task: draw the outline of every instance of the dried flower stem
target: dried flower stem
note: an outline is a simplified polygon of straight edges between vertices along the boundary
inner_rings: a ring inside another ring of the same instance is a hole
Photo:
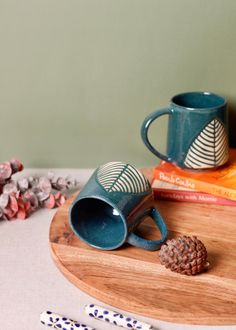
[[[9,220],[14,219],[25,219],[33,212],[40,208],[55,208],[65,203],[67,197],[66,194],[70,189],[76,188],[77,184],[77,181],[68,177],[65,178],[61,177],[56,178],[52,172],[48,172],[48,176],[31,176],[27,178],[22,178],[16,181],[12,180],[12,175],[15,173],[23,170],[23,166],[20,161],[13,159],[13,160],[6,162],[0,164],[0,219],[4,219]]]

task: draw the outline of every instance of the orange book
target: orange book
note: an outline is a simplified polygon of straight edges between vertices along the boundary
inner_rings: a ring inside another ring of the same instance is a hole
[[[214,195],[203,192],[192,190],[194,189],[189,189],[156,179],[152,182],[152,187],[155,199],[167,200],[171,201],[196,203],[209,204],[214,204],[225,205],[236,206],[236,201],[224,198]]]
[[[162,161],[159,165],[154,168],[153,179],[154,181],[155,179],[173,184],[197,191],[203,192],[228,199],[236,201],[236,149],[230,149],[230,155],[228,163],[222,167],[212,170],[206,170],[202,171],[198,170],[193,171],[182,169],[171,163],[166,162]]]

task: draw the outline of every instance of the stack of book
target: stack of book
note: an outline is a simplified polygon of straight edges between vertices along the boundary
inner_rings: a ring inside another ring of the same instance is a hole
[[[236,205],[236,149],[230,149],[230,155],[228,163],[224,166],[214,170],[192,171],[186,169],[182,169],[171,163],[161,161],[159,165],[154,168],[153,175],[152,186],[155,198],[176,201],[191,202],[226,205]]]

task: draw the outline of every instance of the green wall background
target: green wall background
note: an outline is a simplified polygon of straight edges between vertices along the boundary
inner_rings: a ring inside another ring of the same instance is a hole
[[[236,118],[236,0],[51,0],[0,0],[0,102],[1,120],[0,139],[1,143],[0,156],[2,161],[16,156],[28,167],[93,167],[111,160],[123,160],[139,166],[151,166],[157,163],[158,159],[146,149],[140,138],[140,126],[145,116],[156,109],[165,106],[173,94],[193,90],[207,90],[222,94],[228,98],[230,105],[231,145],[236,146],[235,124]],[[166,120],[162,119],[158,124],[152,126],[151,137],[163,152],[165,150]]]

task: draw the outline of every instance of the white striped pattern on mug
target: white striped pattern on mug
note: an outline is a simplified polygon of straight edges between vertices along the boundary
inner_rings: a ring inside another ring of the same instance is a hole
[[[99,167],[97,174],[97,178],[99,182],[107,192],[113,192],[138,193],[142,193],[150,189],[150,185],[148,181],[145,177],[141,172],[131,165],[121,162],[110,162],[106,164]]]
[[[189,168],[197,169],[202,168],[210,168],[219,166],[223,165],[227,161],[229,154],[228,136],[225,127],[223,123],[217,119],[214,119],[205,127],[193,142],[190,147],[184,162],[185,165]]]

